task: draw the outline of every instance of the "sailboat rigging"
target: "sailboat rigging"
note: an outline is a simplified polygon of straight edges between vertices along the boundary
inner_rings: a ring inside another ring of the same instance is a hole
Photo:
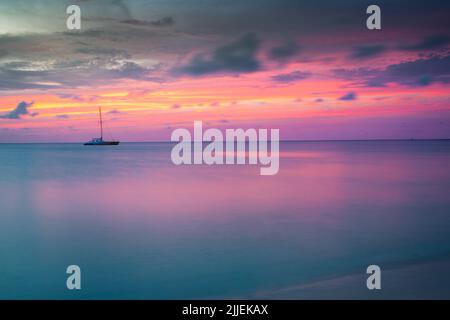
[[[92,139],[88,142],[84,143],[84,145],[90,145],[88,146],[97,145],[119,145],[120,142],[118,141],[107,141],[103,140],[103,124],[101,107],[99,107],[100,128],[100,138],[94,138]]]

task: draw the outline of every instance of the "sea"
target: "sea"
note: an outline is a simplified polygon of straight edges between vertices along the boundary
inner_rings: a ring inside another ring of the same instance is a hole
[[[170,157],[173,143],[123,143],[118,146],[85,146],[78,144],[0,144],[0,299],[385,299],[405,299],[450,298],[450,140],[410,141],[354,141],[280,142],[279,173],[268,176],[260,175],[260,165],[174,165]],[[67,266],[78,265],[81,271],[81,290],[67,290]],[[381,274],[381,290],[368,290],[367,285],[367,268],[372,265],[380,266]]]

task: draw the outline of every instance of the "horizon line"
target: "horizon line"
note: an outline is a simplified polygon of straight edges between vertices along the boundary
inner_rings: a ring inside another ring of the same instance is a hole
[[[450,141],[450,138],[418,138],[420,139],[413,138],[405,139],[407,138],[399,139],[378,139],[323,139],[301,140],[297,139],[289,140],[281,140],[278,142],[364,142],[387,141]],[[82,144],[85,142],[52,142],[0,142],[0,144]],[[123,143],[178,143],[181,141],[166,141],[156,140],[154,141],[120,141],[121,145]],[[200,141],[196,140],[190,142],[200,142],[209,143],[213,141]],[[226,140],[220,140],[219,142],[226,142]],[[254,141],[250,141],[246,140],[246,143]],[[272,140],[266,140],[269,142]],[[257,139],[255,142],[259,141]]]

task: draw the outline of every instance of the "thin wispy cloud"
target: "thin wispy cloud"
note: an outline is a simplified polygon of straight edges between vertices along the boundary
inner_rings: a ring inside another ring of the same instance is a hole
[[[276,75],[271,77],[272,80],[276,82],[283,83],[289,83],[307,79],[312,75],[310,72],[294,71],[293,72],[281,74]]]

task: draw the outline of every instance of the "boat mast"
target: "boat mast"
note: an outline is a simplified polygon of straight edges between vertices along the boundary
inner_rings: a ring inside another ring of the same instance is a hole
[[[103,140],[103,130],[102,119],[101,106],[99,106],[100,123],[101,133],[101,140]]]

